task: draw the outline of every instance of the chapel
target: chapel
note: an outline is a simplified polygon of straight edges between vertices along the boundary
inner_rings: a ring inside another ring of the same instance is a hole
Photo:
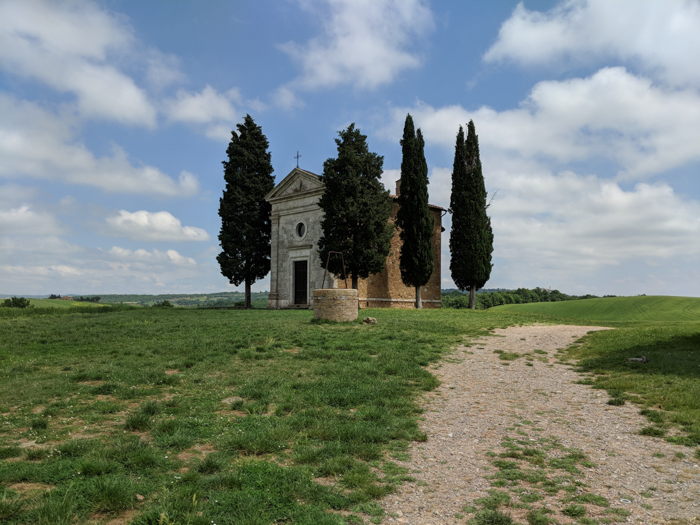
[[[296,167],[264,198],[271,204],[271,280],[268,307],[272,309],[291,308],[312,308],[312,290],[323,287],[330,288],[346,288],[346,283],[329,272],[325,275],[318,252],[318,242],[322,234],[321,224],[323,212],[317,203],[325,190],[321,178],[316,174]],[[358,281],[359,308],[391,307],[396,308],[413,308],[415,303],[415,289],[404,285],[401,279],[399,263],[401,241],[398,230],[391,241],[391,251],[387,258],[385,271]],[[441,242],[443,207],[429,205],[434,221],[433,244],[434,270],[429,282],[421,289],[423,308],[439,308],[441,304]],[[397,198],[401,187],[397,180],[396,194],[393,198],[393,207],[390,221],[395,221],[398,204]],[[347,287],[351,286],[348,276]]]

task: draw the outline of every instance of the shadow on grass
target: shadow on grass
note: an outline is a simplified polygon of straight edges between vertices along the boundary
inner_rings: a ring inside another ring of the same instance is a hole
[[[595,388],[605,389],[612,398],[610,405],[622,405],[629,400],[642,407],[642,412],[656,426],[643,429],[642,434],[659,437],[664,437],[671,426],[676,426],[686,432],[687,436],[666,437],[668,441],[691,446],[700,445],[700,360],[700,324],[693,323],[681,325],[664,324],[641,327],[626,327],[612,331],[598,332],[584,339],[583,347],[570,350],[569,356],[580,359],[578,366],[580,371],[593,374],[594,379],[587,381]],[[638,358],[643,356],[650,360],[646,363],[630,363],[627,358]]]
[[[615,347],[600,355],[583,358],[579,364],[586,371],[600,371],[617,372],[640,376],[672,376],[681,378],[700,379],[700,332],[691,334],[664,337],[641,344],[635,344],[631,340],[629,346],[625,345],[623,340],[615,343]],[[645,356],[649,359],[649,363],[628,363],[627,358],[636,358]]]

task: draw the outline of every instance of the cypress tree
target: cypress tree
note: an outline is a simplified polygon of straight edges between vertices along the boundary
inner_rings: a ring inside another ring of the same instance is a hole
[[[422,306],[420,287],[427,284],[433,272],[434,262],[433,258],[432,241],[434,222],[428,206],[428,169],[424,154],[424,142],[420,128],[415,132],[412,116],[408,114],[406,118],[403,137],[401,141],[402,153],[400,193],[398,200],[399,208],[396,221],[402,242],[400,257],[400,268],[402,281],[407,286],[415,287],[416,298],[415,307],[421,310]]]
[[[219,213],[222,223],[219,238],[222,251],[217,257],[223,275],[236,287],[245,282],[245,308],[251,308],[251,284],[268,274],[270,270],[271,206],[263,197],[274,188],[274,179],[267,139],[260,126],[256,125],[250,115],[246,115],[243,124],[237,124],[238,133],[232,131],[232,137],[227,149],[228,161],[222,161],[226,186],[220,201]]]
[[[335,139],[338,153],[336,157],[325,160],[322,178],[325,190],[319,201],[319,206],[325,213],[321,223],[322,229],[318,252],[325,269],[328,251],[338,251],[343,253],[347,272],[352,277],[352,288],[357,289],[358,279],[383,271],[390,250],[394,227],[388,223],[392,207],[392,200],[388,191],[384,190],[380,180],[383,170],[383,157],[368,150],[366,138],[353,123],[345,130],[339,132],[339,138]],[[341,258],[331,257],[327,269],[337,276],[343,276]]]
[[[478,137],[475,132],[474,122],[470,119],[466,141],[461,125],[457,136],[452,177],[451,201],[449,210],[452,215],[452,228],[450,234],[450,246],[451,256],[450,267],[452,279],[461,291],[470,290],[469,308],[475,309],[475,292],[482,288],[489,279],[492,266],[491,257],[493,250],[493,236],[490,220],[486,213],[487,207],[485,186],[479,154]]]

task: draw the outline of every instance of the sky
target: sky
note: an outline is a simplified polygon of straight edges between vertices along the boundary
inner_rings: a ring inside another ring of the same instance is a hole
[[[275,178],[279,182],[296,166],[321,175],[325,159],[336,156],[336,134],[353,122],[366,135],[370,150],[384,156],[383,182],[391,191],[400,175],[401,138],[405,116],[410,113],[426,139],[430,202],[448,209],[456,134],[472,118],[477,132],[494,233],[493,271],[486,288],[550,287],[569,294],[700,296],[700,0],[538,0],[489,2],[454,0],[241,0],[189,2],[119,0],[89,1],[0,0],[0,295],[205,293],[235,290],[218,268],[219,202],[224,186],[222,161],[233,129],[250,113],[269,140]],[[449,214],[443,218],[442,287],[450,289]],[[269,290],[269,277],[254,284],[253,291]]]

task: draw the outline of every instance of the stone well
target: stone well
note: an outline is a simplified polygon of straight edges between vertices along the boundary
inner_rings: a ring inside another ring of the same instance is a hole
[[[352,321],[358,318],[358,294],[356,289],[315,289],[313,292],[313,299],[314,319],[327,319],[332,321],[341,322]]]

